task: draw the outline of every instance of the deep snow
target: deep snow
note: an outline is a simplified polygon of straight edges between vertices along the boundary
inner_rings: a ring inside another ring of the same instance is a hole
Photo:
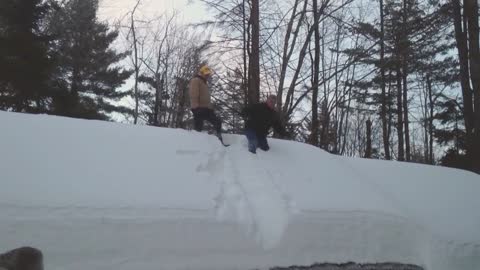
[[[0,252],[27,244],[42,249],[46,258],[46,269],[247,269],[331,262],[395,262],[415,264],[431,270],[480,270],[480,176],[465,171],[407,163],[348,158],[332,155],[306,144],[270,139],[271,150],[253,155],[246,151],[246,140],[240,135],[225,135],[225,141],[233,145],[225,149],[214,136],[192,131],[138,126],[46,116],[0,112]]]

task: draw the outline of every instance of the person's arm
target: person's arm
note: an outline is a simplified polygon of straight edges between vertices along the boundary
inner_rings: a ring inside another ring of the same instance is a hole
[[[252,110],[252,106],[247,106],[245,107],[244,107],[240,113],[241,117],[244,118],[248,118],[250,115]]]
[[[199,83],[197,79],[192,79],[189,85],[189,87],[190,105],[192,109],[198,108],[199,104],[199,98],[200,92],[199,87],[200,87]]]

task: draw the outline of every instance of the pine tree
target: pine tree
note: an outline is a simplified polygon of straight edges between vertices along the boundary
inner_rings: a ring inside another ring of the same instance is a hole
[[[464,169],[470,169],[470,163],[467,158],[466,152],[467,148],[467,135],[465,131],[463,109],[462,105],[454,99],[445,96],[441,96],[441,99],[436,106],[441,110],[433,117],[441,123],[441,128],[437,128],[434,132],[436,140],[440,144],[448,147],[444,156],[440,159],[440,164],[444,166],[453,167]]]
[[[359,23],[354,30],[359,32],[369,39],[379,44],[375,49],[350,51],[346,53],[360,58],[362,63],[374,67],[377,72],[370,80],[356,82],[357,94],[358,101],[373,107],[377,110],[382,123],[384,150],[386,158],[388,149],[385,145],[389,143],[391,124],[390,119],[396,119],[398,149],[397,154],[397,159],[410,161],[409,106],[409,88],[412,83],[414,75],[420,75],[425,78],[429,75],[431,79],[438,78],[439,82],[446,83],[440,79],[439,73],[452,74],[444,63],[451,63],[451,58],[437,57],[446,53],[452,48],[451,37],[444,32],[449,23],[445,15],[445,6],[433,7],[430,3],[407,0],[394,0],[385,2],[380,25],[369,23]]]
[[[242,90],[245,77],[241,65],[237,67],[233,67],[228,69],[221,85],[217,84],[215,93],[217,97],[216,102],[218,105],[218,112],[224,123],[224,129],[228,132],[241,133],[243,129],[243,120],[240,113],[245,106],[245,99],[247,98]]]
[[[119,53],[112,49],[112,44],[118,36],[118,32],[109,30],[108,25],[97,20],[98,0],[69,0],[62,8],[50,21],[50,27],[58,39],[55,49],[57,53],[57,68],[54,79],[57,83],[53,103],[53,114],[90,119],[110,120],[109,114],[113,112],[128,114],[132,113],[130,108],[114,104],[130,93],[120,92],[119,89],[131,74],[117,65],[127,54]]]
[[[20,112],[40,112],[45,110],[48,96],[48,81],[52,67],[51,57],[49,54],[49,47],[51,39],[45,32],[45,19],[48,13],[51,9],[51,5],[41,0],[2,0],[0,3],[0,108]]]

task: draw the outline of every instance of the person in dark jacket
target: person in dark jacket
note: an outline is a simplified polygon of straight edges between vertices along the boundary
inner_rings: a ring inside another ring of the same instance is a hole
[[[256,153],[257,147],[264,151],[268,151],[269,147],[267,139],[267,136],[272,126],[277,133],[283,136],[287,135],[281,122],[279,113],[275,110],[276,96],[274,95],[269,95],[265,103],[263,102],[251,105],[242,110],[242,116],[245,120],[245,134],[248,140],[248,150],[253,153]]]

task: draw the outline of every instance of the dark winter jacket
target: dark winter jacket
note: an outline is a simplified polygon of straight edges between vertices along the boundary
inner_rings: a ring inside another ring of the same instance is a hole
[[[280,116],[275,110],[271,108],[265,103],[258,103],[249,106],[243,109],[241,113],[242,116],[245,120],[245,129],[251,129],[255,131],[258,135],[265,136],[269,133],[270,128],[274,128],[276,132],[282,136],[286,135],[285,129],[281,123]]]

